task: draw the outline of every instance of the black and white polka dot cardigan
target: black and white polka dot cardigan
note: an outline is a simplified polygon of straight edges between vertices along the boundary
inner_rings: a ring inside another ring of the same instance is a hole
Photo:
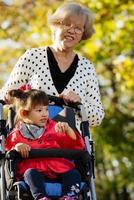
[[[42,47],[40,48],[36,48],[28,49],[20,58],[16,64],[8,80],[3,88],[1,89],[0,94],[0,98],[3,98],[8,90],[11,89],[15,89],[22,85],[27,83],[31,84],[32,88],[44,90],[47,94],[56,95],[58,96],[58,93],[55,87],[50,73],[47,55],[47,47]],[[71,90],[75,91],[79,95],[87,113],[89,120],[90,127],[91,126],[96,126],[100,124],[104,116],[104,112],[103,107],[101,103],[98,82],[95,70],[92,63],[88,60],[80,55],[78,55],[79,59],[77,68],[75,74],[71,80],[70,80],[65,89]],[[80,116],[76,115],[76,119],[79,124],[80,121]]]

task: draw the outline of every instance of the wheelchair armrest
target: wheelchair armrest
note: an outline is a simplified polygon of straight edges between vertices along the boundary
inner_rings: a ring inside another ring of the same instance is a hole
[[[29,157],[27,158],[35,158],[42,157],[47,158],[47,157],[51,158],[49,157],[55,158],[53,157],[65,158],[74,160],[79,159],[84,157],[82,156],[84,156],[85,160],[86,161],[88,157],[89,160],[90,155],[88,153],[85,149],[81,150],[71,149],[52,148],[48,148],[46,149],[31,149],[29,153]],[[12,160],[20,159],[22,158],[20,154],[20,153],[15,150],[11,150],[6,153],[6,159],[14,159]],[[85,156],[86,154],[86,159],[85,157],[84,154]]]

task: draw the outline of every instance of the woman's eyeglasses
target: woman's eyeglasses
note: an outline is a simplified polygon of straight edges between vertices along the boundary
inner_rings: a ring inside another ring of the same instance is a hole
[[[61,26],[64,30],[68,30],[73,28],[74,32],[77,34],[82,34],[84,30],[84,28],[82,27],[78,27],[73,24],[67,24],[63,22],[59,22],[57,25]]]

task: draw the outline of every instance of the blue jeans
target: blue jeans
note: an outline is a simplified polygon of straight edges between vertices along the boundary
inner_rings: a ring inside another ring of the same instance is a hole
[[[30,189],[31,193],[35,200],[37,200],[46,196],[46,194],[44,186],[45,178],[40,172],[35,169],[29,169],[25,171],[24,176],[24,181],[26,182]],[[65,173],[59,175],[59,179],[60,179],[63,185],[63,193],[64,195],[68,195],[72,196],[73,195],[77,195],[79,193],[81,180],[81,176],[79,172],[75,169],[73,169]]]

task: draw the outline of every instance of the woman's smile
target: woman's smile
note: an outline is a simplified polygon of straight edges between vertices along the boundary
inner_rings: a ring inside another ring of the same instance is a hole
[[[68,35],[64,37],[66,41],[67,40],[73,41],[75,38],[73,37],[74,36]]]

